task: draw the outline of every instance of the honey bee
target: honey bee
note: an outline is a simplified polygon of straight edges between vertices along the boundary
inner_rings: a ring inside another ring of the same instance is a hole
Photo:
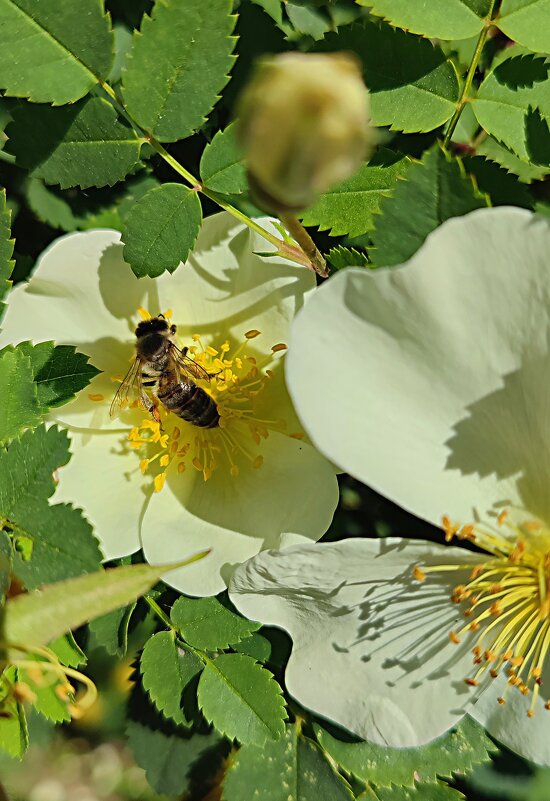
[[[136,398],[146,410],[159,420],[156,400],[167,410],[184,420],[202,428],[216,428],[219,424],[220,416],[216,402],[207,392],[195,383],[195,379],[210,381],[212,375],[187,355],[188,348],[179,349],[173,341],[177,326],[170,325],[162,314],[139,323],[135,331],[136,341],[136,355],[111,404],[111,417],[128,404],[130,397]],[[152,399],[145,390],[145,386],[152,393]]]

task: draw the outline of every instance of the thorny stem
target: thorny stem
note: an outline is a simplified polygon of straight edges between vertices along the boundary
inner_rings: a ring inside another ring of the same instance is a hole
[[[310,260],[308,252],[304,250],[301,241],[297,239],[299,248],[279,238],[264,228],[258,223],[230,204],[219,194],[207,188],[172,156],[156,138],[137,123],[126,110],[123,100],[108,83],[101,81],[100,85],[112,101],[116,104],[118,111],[122,114],[132,127],[140,132],[143,137],[166,162],[185,180],[189,183],[192,189],[199,191],[252,230],[257,233],[277,248],[273,255],[279,255],[317,272],[318,258],[314,261]],[[310,241],[324,264],[324,260],[309,236],[305,231]],[[320,272],[319,275],[328,275],[328,272]]]
[[[443,142],[443,146],[447,149],[457,125],[463,110],[467,103],[471,101],[470,94],[474,77],[489,31],[500,7],[500,0],[492,0],[488,16],[484,19],[484,25],[480,33],[472,59],[470,63],[463,87],[457,106],[448,126]]]

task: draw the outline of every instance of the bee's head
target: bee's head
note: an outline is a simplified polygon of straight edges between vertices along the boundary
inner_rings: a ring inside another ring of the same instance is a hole
[[[146,358],[151,358],[164,350],[166,339],[176,333],[176,325],[170,325],[163,315],[146,320],[141,321],[135,330],[135,335],[137,339],[139,352]]]

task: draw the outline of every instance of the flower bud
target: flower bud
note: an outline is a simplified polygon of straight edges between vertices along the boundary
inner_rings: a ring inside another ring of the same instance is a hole
[[[342,53],[322,54],[286,53],[262,60],[257,67],[255,75],[244,91],[239,102],[238,136],[244,152],[253,191],[262,205],[272,211],[298,211],[312,205],[319,194],[353,174],[372,150],[374,137],[370,125],[368,93],[362,79],[360,65],[354,54]]]

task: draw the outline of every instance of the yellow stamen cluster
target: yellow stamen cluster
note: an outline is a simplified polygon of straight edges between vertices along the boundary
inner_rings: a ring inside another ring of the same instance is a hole
[[[542,681],[543,669],[550,650],[550,531],[538,520],[526,519],[524,514],[507,510],[497,515],[495,527],[475,524],[460,526],[445,516],[442,521],[446,542],[451,541],[454,537],[474,543],[489,555],[488,561],[466,565],[462,563],[434,566],[415,566],[413,573],[416,580],[423,581],[428,573],[453,570],[470,570],[468,579],[454,588],[451,598],[454,603],[467,606],[463,613],[467,621],[460,629],[449,633],[449,640],[457,645],[465,635],[475,634],[476,638],[472,651],[475,670],[474,676],[464,679],[469,686],[477,686],[487,677],[495,678],[503,671],[507,678],[507,690],[497,701],[504,705],[508,688],[515,688],[524,695],[532,695],[527,715],[533,717]],[[550,710],[550,701],[546,701],[545,708]]]
[[[273,346],[269,355],[260,359],[248,352],[249,342],[261,334],[255,329],[246,332],[240,345],[232,347],[229,341],[224,341],[217,348],[203,344],[199,334],[192,334],[193,343],[187,354],[210,374],[210,380],[191,379],[215,400],[220,418],[219,425],[213,428],[201,428],[186,421],[158,406],[159,422],[148,415],[139,426],[132,429],[128,438],[130,448],[146,450],[139,467],[144,474],[155,464],[154,489],[158,492],[163,488],[170,465],[180,474],[191,467],[201,473],[206,482],[222,464],[234,478],[244,468],[259,469],[263,463],[263,456],[259,451],[262,441],[268,438],[270,431],[284,431],[286,421],[279,419],[267,419],[259,414],[259,401],[272,379],[273,374],[270,366],[287,347],[283,342]]]

